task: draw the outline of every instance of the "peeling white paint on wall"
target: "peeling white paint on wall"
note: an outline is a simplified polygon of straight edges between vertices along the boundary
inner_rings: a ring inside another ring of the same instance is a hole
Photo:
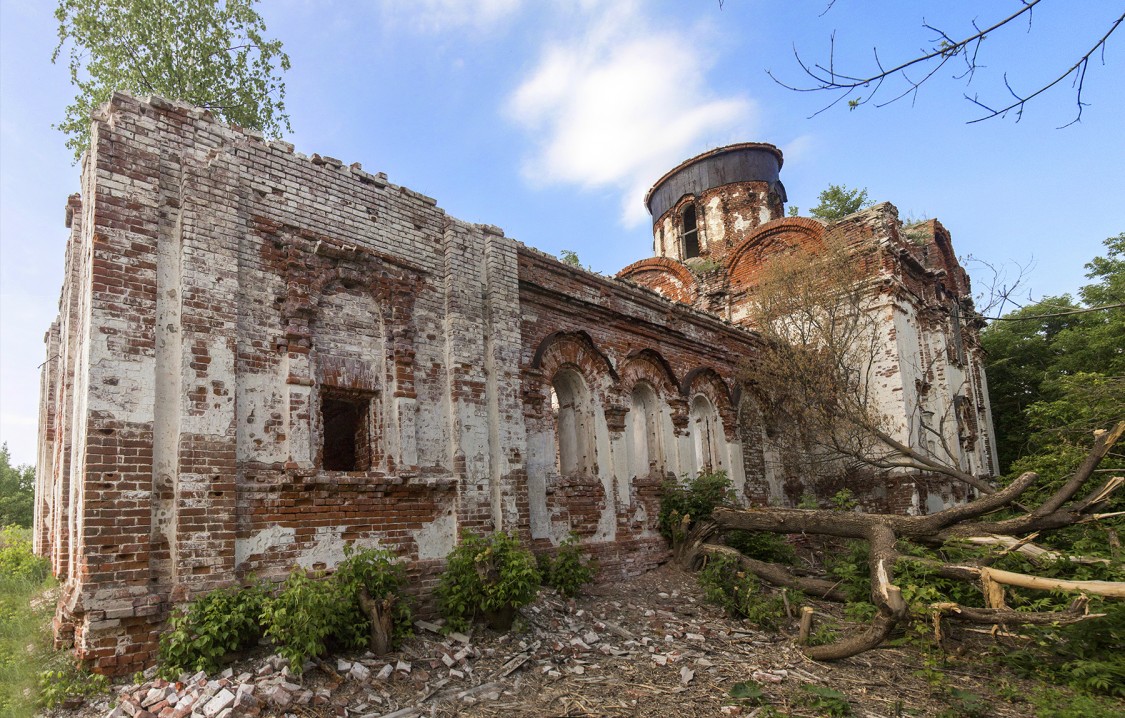
[[[258,532],[248,539],[235,539],[235,566],[239,566],[252,556],[261,555],[274,548],[293,545],[296,533],[294,528],[275,525]]]
[[[300,554],[297,558],[296,563],[306,569],[311,569],[321,564],[328,569],[333,568],[345,559],[344,549],[350,543],[343,539],[344,528],[340,527],[317,527],[315,536],[312,541],[312,545]],[[378,538],[370,537],[352,542],[356,547],[381,549],[381,544]]]
[[[457,531],[457,521],[452,505],[437,518],[417,531],[411,533],[416,545],[419,560],[438,559],[443,559],[452,551],[456,543]]]

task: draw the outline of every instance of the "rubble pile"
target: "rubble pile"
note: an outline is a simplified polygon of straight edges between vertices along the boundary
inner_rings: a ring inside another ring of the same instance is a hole
[[[512,633],[498,634],[479,628],[472,634],[444,633],[440,622],[416,621],[416,634],[397,653],[381,658],[365,653],[307,662],[297,677],[285,659],[275,654],[244,661],[215,676],[185,674],[175,681],[162,680],[151,670],[143,683],[117,687],[115,705],[95,714],[107,718],[224,718],[242,716],[274,717],[315,715],[366,718],[405,718],[491,706],[497,713],[530,711],[529,695],[541,706],[548,695],[563,705],[603,686],[614,690],[623,710],[634,707],[654,690],[670,696],[689,692],[697,683],[730,682],[716,652],[729,652],[733,644],[744,655],[770,655],[771,661],[751,666],[769,681],[785,680],[786,669],[770,671],[774,662],[800,657],[776,635],[761,633],[726,619],[716,608],[703,604],[698,597],[673,589],[637,595],[635,601],[607,595],[571,602],[547,591],[523,611],[521,622]],[[712,703],[726,691],[716,686]]]
[[[113,695],[74,710],[55,712],[53,718],[311,718],[410,718],[459,716],[488,717],[563,715],[680,716],[755,715],[762,707],[731,697],[731,688],[752,679],[765,694],[765,705],[790,706],[807,683],[845,691],[859,716],[890,718],[903,702],[926,707],[933,703],[931,687],[912,673],[922,665],[906,650],[883,648],[883,659],[897,666],[893,676],[882,674],[864,656],[829,665],[808,661],[794,643],[796,622],[790,635],[760,631],[747,622],[729,618],[718,608],[704,602],[693,576],[668,566],[630,581],[592,587],[588,595],[569,601],[546,589],[534,603],[524,608],[512,632],[501,634],[476,626],[471,633],[445,633],[440,622],[416,621],[416,632],[397,652],[380,658],[368,653],[339,654],[306,663],[298,676],[283,657],[261,653],[244,659],[216,675],[185,675],[172,682],[159,679],[151,669],[141,683],[116,687]],[[998,707],[997,716],[1019,715]],[[923,708],[918,715],[938,715]]]

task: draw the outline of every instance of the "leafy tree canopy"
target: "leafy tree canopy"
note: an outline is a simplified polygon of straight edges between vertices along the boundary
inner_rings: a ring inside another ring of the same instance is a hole
[[[30,527],[32,522],[34,482],[34,468],[30,466],[12,466],[9,451],[5,442],[0,448],[0,527],[13,524],[23,527]]]
[[[837,220],[874,204],[868,198],[868,193],[866,189],[853,189],[843,185],[830,184],[828,188],[819,193],[819,204],[810,210],[810,214],[814,217],[830,221]]]
[[[54,63],[67,50],[71,82],[79,89],[74,101],[67,108],[64,121],[55,126],[67,135],[66,146],[74,151],[76,160],[89,145],[90,114],[117,90],[142,95],[153,94],[183,100],[212,111],[224,121],[280,137],[282,129],[291,130],[284,103],[285,87],[279,73],[291,66],[280,41],[264,38],[265,24],[254,8],[257,0],[60,0],[56,13],[59,41],[51,59]]]
[[[987,370],[1001,466],[1017,471],[1034,463],[1043,472],[1043,461],[1055,456],[1063,464],[1066,458],[1081,457],[1089,443],[1091,432],[1125,417],[1125,307],[1068,314],[1093,307],[1110,307],[1125,302],[1125,232],[1104,241],[1108,251],[1085,265],[1091,283],[1078,290],[1079,302],[1070,296],[1050,297],[1005,315],[1004,320],[991,323],[982,334],[982,343],[989,356]],[[1113,467],[1112,459],[1103,465]]]

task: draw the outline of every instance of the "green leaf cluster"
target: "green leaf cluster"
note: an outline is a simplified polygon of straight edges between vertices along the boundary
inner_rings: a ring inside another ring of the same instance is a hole
[[[1051,490],[1054,481],[1070,471],[1091,444],[1091,432],[1125,418],[1125,312],[1125,307],[1072,314],[1076,310],[1125,303],[1125,232],[1105,240],[1106,253],[1085,265],[1091,283],[1079,289],[1077,301],[1069,295],[1050,297],[1004,315],[1005,321],[992,322],[981,334],[981,343],[988,356],[986,367],[1001,469],[1016,474],[1024,470],[1037,470],[1043,479],[1024,500],[1034,500]],[[1102,463],[1105,469],[1123,465],[1111,458]]]
[[[784,602],[780,595],[765,594],[754,575],[741,570],[738,560],[730,556],[712,556],[698,575],[698,581],[704,592],[705,599],[723,608],[731,617],[744,618],[762,629],[778,629],[787,619]],[[800,602],[801,598],[796,596],[795,601]]]
[[[572,532],[559,546],[553,558],[547,554],[540,555],[538,559],[539,569],[545,584],[554,588],[562,595],[569,598],[577,596],[584,585],[592,581],[596,571],[596,566],[593,560],[585,558],[578,543],[578,536]]]
[[[1103,617],[1058,627],[1027,627],[1024,631],[1036,638],[1033,644],[999,654],[1001,661],[1028,676],[1033,676],[1055,685],[1065,684],[1088,694],[1109,696],[1120,699],[1125,698],[1125,623],[1125,603],[1118,601],[1099,601],[1091,608],[1091,612],[1104,613]]]
[[[825,556],[825,563],[828,573],[839,581],[839,588],[845,595],[849,603],[869,603],[871,595],[869,560],[870,550],[867,541],[848,539],[842,550],[829,552]]]
[[[288,659],[291,672],[301,674],[305,661],[323,654],[326,650],[328,641],[340,624],[339,595],[337,587],[330,581],[313,579],[301,568],[292,571],[276,597],[266,603],[261,616],[266,636],[275,642],[278,654]]]
[[[73,664],[69,664],[60,670],[47,670],[38,675],[39,704],[49,709],[61,707],[69,698],[86,697],[109,691],[109,681],[106,676],[90,672],[79,668]]]
[[[0,529],[0,578],[35,584],[43,583],[49,572],[49,562],[45,559],[37,556],[33,553],[30,532],[26,529],[15,525],[11,525]]]
[[[801,685],[801,693],[796,700],[796,704],[815,710],[819,716],[829,716],[833,718],[846,718],[853,715],[850,703],[846,695],[829,687],[806,683]]]
[[[164,677],[174,678],[184,672],[215,671],[226,659],[255,646],[263,635],[275,642],[278,653],[289,660],[291,671],[299,675],[306,660],[322,655],[332,643],[355,649],[365,645],[370,634],[370,618],[360,607],[359,592],[363,588],[374,601],[394,596],[392,639],[396,644],[411,633],[412,613],[408,602],[404,599],[405,571],[390,550],[348,547],[344,548],[346,557],[331,576],[311,575],[299,566],[294,568],[275,596],[271,597],[263,586],[254,586],[238,589],[220,589],[207,593],[172,615],[169,629],[160,640],[160,660]]]
[[[845,185],[830,184],[828,188],[819,193],[819,204],[810,210],[811,216],[828,221],[834,221],[859,211],[874,204],[868,199],[867,189],[849,188]]]
[[[336,632],[338,639],[347,645],[357,647],[365,644],[370,634],[370,619],[360,605],[359,594],[364,589],[372,600],[380,602],[389,597],[393,597],[392,618],[392,642],[396,645],[413,633],[413,613],[409,602],[404,599],[403,591],[406,584],[405,567],[390,550],[365,548],[356,549],[350,545],[345,547],[345,559],[337,568],[331,579],[337,587],[341,604],[337,609],[341,614],[341,623]]]
[[[260,617],[268,599],[268,593],[261,585],[242,588],[230,588],[211,591],[191,603],[184,610],[175,610],[169,620],[169,629],[161,635],[159,653],[162,676],[172,680],[182,673],[202,671],[212,672],[219,669],[225,659],[254,646],[262,635]]]
[[[750,705],[764,705],[768,703],[767,697],[759,684],[752,680],[747,680],[736,684],[730,688],[729,695],[735,699],[746,702]]]
[[[35,468],[28,465],[12,466],[10,454],[6,443],[0,446],[0,527],[12,524],[27,528],[31,528],[33,516]]]
[[[56,126],[67,135],[66,146],[74,151],[76,160],[89,145],[90,114],[118,91],[141,95],[156,94],[206,108],[226,122],[263,131],[267,135],[280,136],[282,129],[291,130],[285,107],[285,86],[279,74],[291,66],[281,42],[265,37],[266,25],[254,7],[258,0],[60,0],[55,12],[59,41],[51,59],[56,62],[65,52],[72,84],[78,88],[76,98],[66,109],[64,120]]]
[[[796,552],[785,536],[771,532],[739,530],[733,530],[723,534],[725,544],[747,556],[758,560],[786,565],[794,565],[797,560]]]
[[[462,532],[459,543],[447,557],[446,569],[441,576],[436,591],[441,612],[451,630],[465,630],[478,615],[524,606],[535,600],[541,580],[534,555],[522,546],[517,538],[505,532],[495,532],[486,538],[467,530]]]
[[[724,471],[710,473],[702,472],[696,477],[683,482],[669,480],[663,483],[658,518],[658,527],[661,534],[671,540],[675,531],[679,530],[680,521],[685,516],[690,516],[692,521],[707,519],[716,507],[732,505],[735,501],[730,481]]]

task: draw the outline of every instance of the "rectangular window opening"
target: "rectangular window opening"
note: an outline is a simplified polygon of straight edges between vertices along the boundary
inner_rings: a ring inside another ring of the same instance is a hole
[[[368,471],[371,465],[370,408],[371,400],[370,396],[359,396],[325,393],[322,397],[321,410],[323,436],[322,469],[330,471]]]

